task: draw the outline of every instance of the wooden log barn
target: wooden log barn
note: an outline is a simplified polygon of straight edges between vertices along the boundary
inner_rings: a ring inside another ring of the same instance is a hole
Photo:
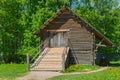
[[[41,38],[40,39],[41,43],[40,49],[39,56],[35,61],[30,69],[33,70],[56,70],[54,71],[64,70],[67,65],[70,64],[89,64],[94,65],[95,63],[96,55],[95,53],[98,47],[114,47],[114,44],[109,40],[101,33],[90,24],[76,14],[70,9],[66,6],[64,5],[56,14],[45,22],[34,34]],[[98,39],[101,41],[97,44],[95,42],[95,40]]]

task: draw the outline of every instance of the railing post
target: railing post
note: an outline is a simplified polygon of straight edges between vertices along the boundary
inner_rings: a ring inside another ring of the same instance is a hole
[[[30,70],[30,61],[29,54],[27,54],[27,70]]]
[[[62,69],[64,72],[65,68],[65,54],[63,52],[62,57]]]

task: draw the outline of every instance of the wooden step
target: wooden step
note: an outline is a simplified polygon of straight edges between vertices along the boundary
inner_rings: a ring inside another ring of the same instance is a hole
[[[53,55],[55,54],[48,54],[43,58],[46,59],[61,59],[62,57],[62,53],[61,55],[57,54]]]
[[[50,53],[50,52],[46,54],[48,55],[54,55],[52,56],[56,55],[54,56],[58,55],[58,56],[62,55],[63,52],[59,53],[58,52]]]
[[[62,69],[62,66],[38,66],[35,68],[42,69],[48,69],[46,70],[51,69]]]
[[[63,63],[61,62],[39,62],[41,63],[37,65],[46,64],[44,65],[50,64],[54,65],[61,64]]]
[[[43,71],[61,71],[63,69],[44,69],[38,68],[34,68],[30,70],[32,70]]]
[[[38,66],[44,67],[45,66],[57,66],[55,65],[60,66],[61,66],[61,64],[39,64]]]
[[[52,48],[48,49],[48,51],[46,55],[44,56],[40,62],[38,62],[37,66],[36,66],[32,69],[30,70],[62,70],[62,55],[65,48],[66,47],[63,47],[59,48]],[[39,59],[40,58],[36,59],[39,60]],[[45,50],[46,50],[46,49],[45,48]],[[37,62],[37,61],[36,60],[36,62]]]
[[[40,61],[45,62],[59,62],[63,60],[61,59],[43,59]]]

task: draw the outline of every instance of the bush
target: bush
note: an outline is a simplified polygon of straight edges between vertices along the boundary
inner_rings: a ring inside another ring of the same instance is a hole
[[[13,55],[9,56],[11,55],[7,56],[7,55],[4,57],[3,58],[5,63],[25,63],[26,61],[26,55],[20,54],[15,54]]]

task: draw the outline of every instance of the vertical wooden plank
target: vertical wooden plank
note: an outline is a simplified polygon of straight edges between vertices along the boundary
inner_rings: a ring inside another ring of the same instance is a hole
[[[30,63],[29,58],[29,54],[27,54],[27,70],[30,70]]]
[[[95,37],[94,33],[92,33],[93,39],[93,51],[92,49],[93,55],[93,65],[95,65]]]
[[[61,33],[57,33],[58,37],[58,45],[57,43],[58,47],[61,47]]]
[[[61,32],[61,46],[66,46],[64,44],[65,40],[64,36],[64,32]]]
[[[64,33],[64,40],[65,38],[64,42],[65,46],[68,46],[68,32],[70,31]]]
[[[53,44],[54,40],[53,42],[54,38],[53,34],[54,33],[50,32],[50,47],[51,47],[55,46]]]

